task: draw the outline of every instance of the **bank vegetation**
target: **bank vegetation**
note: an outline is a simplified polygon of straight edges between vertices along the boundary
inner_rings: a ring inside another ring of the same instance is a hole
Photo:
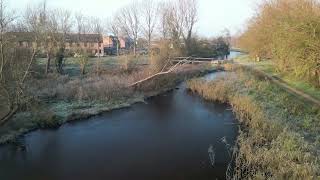
[[[318,179],[320,176],[320,164],[319,160],[320,150],[320,110],[316,107],[305,103],[298,98],[282,89],[262,76],[245,68],[230,66],[234,70],[224,77],[221,77],[211,82],[201,79],[193,79],[188,82],[188,88],[192,91],[198,94],[207,100],[221,102],[230,104],[240,123],[240,134],[237,140],[236,146],[232,149],[233,153],[232,159],[227,174],[227,179]]]
[[[256,14],[250,21],[247,28],[239,39],[239,46],[250,53],[252,57],[262,59],[272,59],[277,71],[304,81],[318,88],[320,87],[320,19],[320,2],[316,0],[266,0],[258,6]]]

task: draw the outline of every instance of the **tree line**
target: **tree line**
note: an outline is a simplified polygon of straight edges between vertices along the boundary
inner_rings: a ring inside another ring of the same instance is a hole
[[[48,7],[46,1],[36,4],[29,5],[24,11],[19,14],[6,6],[6,0],[0,0],[0,110],[0,125],[6,122],[20,109],[25,106],[33,97],[28,96],[26,92],[28,84],[35,76],[45,78],[51,73],[64,74],[64,64],[66,52],[65,47],[68,35],[73,34],[79,34],[77,41],[81,42],[80,35],[93,34],[111,34],[118,37],[123,36],[128,37],[133,40],[132,54],[136,55],[137,49],[140,45],[141,39],[146,43],[145,47],[149,52],[150,66],[154,67],[155,71],[163,70],[163,64],[167,62],[170,57],[185,55],[190,56],[194,54],[200,56],[207,54],[216,56],[220,54],[215,51],[229,51],[228,47],[227,38],[207,39],[201,39],[196,36],[195,26],[198,21],[198,9],[197,0],[179,0],[159,2],[153,0],[135,1],[121,8],[108,19],[104,19],[101,17],[90,17],[80,12],[73,13],[69,10],[60,8],[56,9]],[[81,74],[85,75],[85,68],[88,61],[88,55],[87,50],[78,45],[73,50],[77,54],[76,58],[80,66]],[[14,33],[24,33],[31,42],[27,47],[21,47],[17,45],[18,41]],[[45,69],[39,71],[36,61],[40,54],[45,56]],[[158,41],[158,48],[161,53],[155,53],[152,48],[154,39]]]
[[[316,0],[267,0],[260,5],[256,14],[250,21],[246,30],[239,39],[239,43],[241,47],[250,52],[251,55],[255,57],[268,58],[272,59],[278,71],[292,76],[305,81],[316,87],[320,87],[320,2]]]
[[[63,60],[58,58],[64,53],[66,35],[70,33],[85,34],[111,34],[117,37],[123,36],[132,40],[132,50],[134,55],[136,55],[138,45],[141,39],[146,40],[146,48],[150,50],[153,39],[158,39],[170,41],[173,46],[184,54],[189,55],[192,47],[192,39],[195,32],[194,28],[198,19],[197,4],[197,0],[177,0],[173,1],[157,2],[153,0],[135,1],[121,8],[109,18],[95,17],[89,17],[81,12],[71,13],[71,10],[61,9],[53,9],[47,6],[46,0],[37,4],[31,4],[19,15],[13,14],[11,22],[6,25],[7,31],[16,32],[33,32],[32,39],[40,46],[34,47],[35,52],[41,52],[47,56],[46,74],[50,71],[51,60],[56,57],[55,63],[57,71],[62,73]],[[79,48],[74,51],[81,56],[78,57],[88,57],[84,49]],[[119,54],[119,41],[116,40],[117,54]],[[81,64],[84,68],[85,59]],[[3,4],[6,0],[1,0]]]

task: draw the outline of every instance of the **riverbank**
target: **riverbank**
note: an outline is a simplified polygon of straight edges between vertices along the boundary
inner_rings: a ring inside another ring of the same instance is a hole
[[[232,66],[233,71],[226,76],[211,82],[200,79],[193,79],[188,82],[188,88],[208,100],[224,102],[232,104],[233,110],[241,124],[240,134],[237,141],[237,147],[233,150],[234,154],[233,169],[228,172],[230,178],[237,179],[315,179],[319,178],[320,172],[320,163],[318,159],[320,152],[320,112],[319,108],[305,103],[263,77],[259,77],[255,73],[244,68]]]
[[[253,68],[264,73],[265,73],[271,77],[278,79],[289,86],[298,90],[306,94],[312,98],[318,100],[316,101],[320,101],[320,89],[314,87],[308,83],[293,77],[289,74],[284,74],[277,71],[274,64],[273,64],[272,60],[263,60],[259,62],[258,62],[254,60],[248,55],[243,55],[234,59],[235,62],[242,65],[252,68]]]
[[[109,79],[105,80],[103,78],[94,84],[87,88],[92,81],[90,78],[84,82],[75,84],[74,79],[67,82],[51,83],[50,85],[46,85],[45,93],[41,92],[46,97],[41,97],[41,101],[33,102],[32,107],[26,107],[26,110],[20,112],[15,115],[12,120],[0,127],[0,144],[11,143],[15,143],[19,137],[31,131],[41,128],[57,128],[66,123],[72,121],[84,119],[109,111],[117,109],[129,107],[133,104],[146,101],[144,100],[147,98],[158,95],[173,89],[180,83],[185,80],[194,77],[202,76],[207,73],[215,70],[215,68],[201,65],[191,66],[188,65],[172,73],[158,77],[150,81],[137,86],[134,88],[130,88],[123,85],[118,85],[119,78],[111,81]],[[122,79],[131,80],[141,77],[137,76],[138,77],[121,77]],[[77,88],[77,91],[69,90],[72,88]],[[92,90],[96,94],[89,94]],[[55,88],[60,86],[63,84],[62,88]],[[115,87],[110,87],[110,85],[115,85]],[[96,86],[98,82],[99,87]]]

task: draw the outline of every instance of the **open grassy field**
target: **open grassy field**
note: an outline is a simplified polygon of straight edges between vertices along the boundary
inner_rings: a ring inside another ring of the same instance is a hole
[[[128,64],[132,65],[133,66],[138,65],[140,66],[149,64],[148,57],[146,56],[138,56],[136,57],[128,55],[129,56],[116,56],[94,57],[90,57],[87,63],[86,68],[87,72],[94,72],[100,69],[103,70],[113,70],[117,69],[122,68]],[[64,73],[69,75],[73,77],[81,75],[80,74],[80,67],[79,60],[78,58],[70,57],[66,57],[64,63]],[[38,63],[40,69],[44,71],[46,64],[47,63],[46,58],[38,58],[37,61],[37,65]],[[55,68],[55,63],[53,58],[51,61],[51,69],[54,70]]]

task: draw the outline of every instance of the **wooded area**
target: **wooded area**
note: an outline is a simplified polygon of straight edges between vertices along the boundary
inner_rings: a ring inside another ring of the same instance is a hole
[[[239,43],[241,47],[249,52],[254,57],[271,58],[279,72],[289,74],[298,79],[303,80],[311,84],[315,87],[320,87],[320,2],[316,0],[269,0],[262,3],[259,7],[255,16],[250,21],[247,29],[239,39]]]

